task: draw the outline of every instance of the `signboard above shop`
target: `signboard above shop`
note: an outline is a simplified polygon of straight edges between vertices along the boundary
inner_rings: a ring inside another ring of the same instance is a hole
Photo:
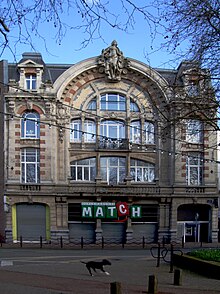
[[[102,218],[117,219],[120,217],[130,216],[132,218],[141,218],[141,206],[133,205],[128,205],[128,203],[124,202],[118,202],[114,203],[106,202],[82,202],[81,205],[82,218]]]

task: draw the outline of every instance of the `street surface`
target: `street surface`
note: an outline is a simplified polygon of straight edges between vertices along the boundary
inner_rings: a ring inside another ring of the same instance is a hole
[[[210,294],[220,293],[220,280],[210,279],[196,274],[189,271],[182,271],[182,285],[178,286],[173,285],[174,273],[170,273],[170,265],[161,259],[159,268],[157,265],[157,260],[151,256],[150,249],[115,249],[111,250],[107,249],[98,249],[94,250],[86,249],[81,250],[57,249],[50,249],[0,248],[0,260],[1,264],[0,271],[0,294],[68,294],[72,293],[79,294],[110,294],[110,284],[117,281],[121,283],[123,294],[144,293],[148,293],[148,280],[150,275],[156,275],[158,282],[158,293],[182,293],[199,294],[203,293]],[[109,276],[99,272],[95,273],[95,276],[91,277],[86,268],[80,261],[101,260],[104,258],[109,259],[113,265],[104,267],[110,274]]]

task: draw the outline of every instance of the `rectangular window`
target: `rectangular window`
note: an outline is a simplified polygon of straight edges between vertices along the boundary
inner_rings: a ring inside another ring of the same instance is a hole
[[[100,162],[101,167],[100,170],[101,176],[103,180],[108,182],[108,184],[116,184],[120,182],[123,182],[126,175],[126,169],[125,165],[126,161],[125,158],[121,157],[101,157]]]
[[[202,143],[203,139],[203,125],[201,121],[200,120],[192,119],[191,119],[186,122],[186,141],[190,143]]]
[[[31,148],[26,148],[21,151],[21,182],[24,183],[39,183],[40,181],[40,172],[39,149]]]
[[[202,185],[203,181],[203,158],[201,154],[199,153],[192,153],[188,155],[186,159],[186,179],[187,185]]]
[[[34,74],[27,74],[25,75],[26,85],[26,89],[31,90],[35,90],[36,88],[36,75]]]

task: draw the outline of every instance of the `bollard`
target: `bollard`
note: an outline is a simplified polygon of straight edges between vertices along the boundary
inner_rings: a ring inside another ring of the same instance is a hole
[[[21,249],[23,245],[23,240],[21,235],[20,237],[20,245]]]
[[[150,275],[149,278],[148,289],[148,293],[151,294],[157,294],[157,283],[158,285],[157,279],[155,275]]]
[[[110,292],[111,290],[110,294],[122,294],[121,287],[121,283],[119,282],[112,282],[110,285]]]
[[[63,239],[61,235],[60,240],[60,247],[63,248]]]
[[[170,273],[174,272],[173,271],[174,262],[173,264],[173,262],[174,248],[173,244],[171,244],[170,259]]]
[[[81,237],[81,248],[82,250],[84,246],[83,237]]]
[[[182,271],[179,269],[175,269],[174,274],[174,285],[180,286],[181,284],[182,286]]]
[[[43,244],[42,240],[42,236],[40,236],[40,248],[42,248],[42,244]]]
[[[144,250],[145,246],[145,237],[143,235],[142,242],[142,247]]]
[[[157,261],[157,265],[155,266],[159,267],[160,265],[161,249],[160,243],[158,243],[158,250]]]

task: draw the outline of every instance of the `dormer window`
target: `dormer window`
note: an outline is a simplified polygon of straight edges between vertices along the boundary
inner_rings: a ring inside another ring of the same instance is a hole
[[[36,90],[36,74],[27,74],[25,75],[25,79],[26,89],[29,90]]]

